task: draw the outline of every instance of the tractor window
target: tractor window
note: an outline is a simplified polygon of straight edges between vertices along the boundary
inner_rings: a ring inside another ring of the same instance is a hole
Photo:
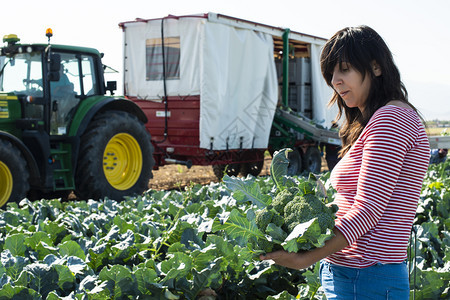
[[[61,57],[61,62],[60,77],[59,81],[54,82],[50,82],[50,88],[52,108],[51,126],[51,134],[58,135],[67,133],[67,127],[71,120],[79,103],[81,92],[79,62],[77,55],[69,53],[63,53],[59,53]]]
[[[162,39],[160,38],[146,39],[146,80],[149,81],[163,80],[163,54]],[[165,71],[166,79],[180,79],[180,37],[169,37],[164,39],[164,51]]]
[[[83,86],[85,95],[88,96],[98,94],[98,85],[95,74],[95,70],[94,61],[92,57],[90,56],[82,56],[82,62],[83,82]]]
[[[11,58],[2,57],[1,62],[1,67],[3,71],[0,81],[0,91],[5,92],[12,92],[29,96],[39,97],[43,97],[42,76],[42,67],[40,54],[36,53],[25,53],[21,54],[18,54]]]
[[[60,80],[57,82],[51,82],[52,97],[54,93],[54,88],[58,86],[66,86],[64,92],[69,92],[74,93],[77,95],[81,94],[80,82],[79,77],[79,69],[78,60],[74,54],[60,53],[61,57],[61,61]]]

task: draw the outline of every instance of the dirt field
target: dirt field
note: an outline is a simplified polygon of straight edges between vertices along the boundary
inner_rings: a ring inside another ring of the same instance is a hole
[[[153,172],[153,179],[150,180],[148,187],[152,189],[161,190],[176,189],[176,188],[188,186],[191,182],[201,184],[203,185],[218,181],[217,177],[214,174],[211,166],[192,166],[189,170],[186,166],[176,165],[166,165]],[[262,175],[268,175],[271,161],[270,157],[265,159],[265,162],[261,174]]]
[[[149,182],[148,188],[159,190],[165,190],[183,188],[191,183],[191,182],[205,185],[214,182],[218,182],[217,178],[214,174],[211,166],[192,166],[189,170],[186,166],[176,165],[166,165],[153,172],[154,177]],[[260,175],[270,175],[269,170],[271,161],[271,157],[266,157],[262,171]],[[322,158],[322,169],[325,170],[327,169],[325,160]]]
[[[427,129],[426,127],[427,134],[433,136],[437,135],[437,136],[442,134],[445,130],[448,134],[450,132],[450,128],[434,127],[428,127]]]

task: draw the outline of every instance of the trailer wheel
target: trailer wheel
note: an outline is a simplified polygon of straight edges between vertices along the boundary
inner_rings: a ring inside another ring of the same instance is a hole
[[[152,169],[154,164],[153,155],[153,147],[150,141],[150,134],[146,131],[145,127],[134,115],[119,111],[107,111],[94,118],[81,138],[79,155],[75,179],[76,193],[81,199],[97,199],[105,197],[121,201],[123,197],[142,193],[148,189],[148,183],[152,175]]]
[[[228,176],[238,176],[241,166],[240,164],[236,163],[237,164],[221,165],[212,165],[213,171],[218,180],[221,180],[223,177],[225,173],[225,171]]]
[[[26,162],[21,154],[20,150],[8,141],[0,140],[0,207],[3,207],[8,201],[13,202],[18,202],[25,198],[26,194],[29,189],[29,173]]]
[[[244,177],[250,174],[256,177],[257,176],[261,173],[264,164],[264,160],[259,160],[261,161],[254,162],[250,162],[241,164],[241,173]]]
[[[322,160],[320,151],[319,151],[318,147],[314,146],[310,147],[309,146],[304,156],[304,163],[305,169],[307,172],[314,173],[320,173],[321,169]]]
[[[300,152],[296,149],[292,149],[294,150],[288,153],[289,164],[287,170],[287,174],[291,176],[294,175],[298,175],[302,172],[303,168],[303,164],[302,159]]]

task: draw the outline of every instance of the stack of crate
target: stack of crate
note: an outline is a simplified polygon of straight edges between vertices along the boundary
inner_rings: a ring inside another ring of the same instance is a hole
[[[312,119],[312,101],[311,78],[311,63],[309,57],[297,57],[289,60],[289,83],[288,104],[291,109],[306,116],[308,118]]]

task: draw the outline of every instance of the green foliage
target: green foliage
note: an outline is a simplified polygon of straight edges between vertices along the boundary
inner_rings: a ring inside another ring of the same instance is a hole
[[[279,171],[277,181],[286,188],[278,189],[273,177],[225,178],[223,183],[205,186],[195,185],[184,191],[149,191],[142,196],[129,198],[121,202],[115,200],[62,202],[56,199],[31,202],[25,199],[18,204],[12,202],[6,210],[0,210],[0,299],[198,299],[206,291],[213,290],[218,299],[322,299],[323,295],[318,278],[318,265],[303,271],[293,270],[255,259],[255,250],[248,245],[258,244],[262,251],[268,251],[278,246],[295,252],[308,243],[308,247],[318,247],[328,235],[321,235],[320,218],[315,218],[296,227],[288,234],[275,211],[275,199],[283,193],[290,192],[292,197],[307,198],[316,197],[327,202],[332,202],[334,195],[327,179],[329,174],[321,176],[326,190],[319,193],[312,178],[286,177]],[[414,227],[418,235],[415,241],[413,236],[411,254],[416,253],[416,265],[411,270],[411,288],[415,288],[415,299],[448,299],[450,243],[449,222],[450,200],[449,163],[431,166],[424,183]],[[267,224],[267,217],[258,216],[263,209],[273,216]],[[246,193],[240,192],[240,187],[246,189]]]
[[[450,297],[450,221],[449,217],[450,207],[450,160],[443,163],[430,165],[424,181],[421,196],[419,202],[414,224],[410,250],[410,285],[416,299],[444,299]]]

